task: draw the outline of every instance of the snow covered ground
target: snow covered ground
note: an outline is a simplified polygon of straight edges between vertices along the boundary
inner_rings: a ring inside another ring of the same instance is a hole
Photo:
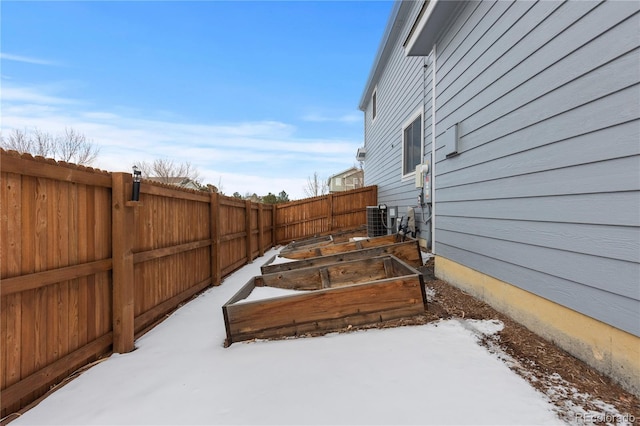
[[[149,424],[464,424],[563,424],[554,414],[552,405],[494,355],[478,344],[478,336],[498,332],[502,326],[499,322],[450,320],[426,325],[328,335],[321,337],[239,343],[224,348],[225,331],[221,306],[253,276],[260,275],[260,266],[277,252],[273,250],[224,280],[222,287],[212,288],[180,309],[136,342],[136,350],[128,354],[111,356],[54,393],[11,425],[46,424],[84,425]]]

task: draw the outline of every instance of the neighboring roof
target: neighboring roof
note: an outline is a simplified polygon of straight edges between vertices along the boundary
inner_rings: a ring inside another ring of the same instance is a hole
[[[362,171],[362,169],[356,167],[352,167],[350,168],[345,170],[339,173],[333,175],[329,177],[329,181],[330,180],[335,177],[347,175],[355,174]]]
[[[196,183],[187,177],[149,177],[145,179],[157,182],[185,187],[197,187]]]
[[[146,179],[157,182],[165,183],[170,184],[179,184],[190,180],[186,177],[147,177]]]
[[[426,0],[416,20],[412,25],[411,31],[407,40],[403,40],[406,56],[425,56],[429,54],[436,38],[448,23],[448,18],[463,1],[439,0]],[[359,103],[359,109],[364,112],[393,48],[405,25],[409,11],[415,2],[411,1],[396,0],[391,13],[366,84]]]

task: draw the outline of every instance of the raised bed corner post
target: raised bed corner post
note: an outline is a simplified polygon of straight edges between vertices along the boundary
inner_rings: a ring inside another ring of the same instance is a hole
[[[113,285],[113,313],[112,317],[113,337],[113,353],[126,353],[134,350],[134,264],[133,259],[134,233],[134,212],[133,208],[142,205],[137,201],[131,201],[133,181],[132,176],[127,173],[112,173],[112,233]]]

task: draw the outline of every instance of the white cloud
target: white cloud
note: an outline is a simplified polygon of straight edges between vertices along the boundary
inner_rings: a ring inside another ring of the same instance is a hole
[[[329,175],[352,166],[356,149],[360,144],[359,140],[306,138],[297,136],[298,129],[294,125],[277,121],[247,121],[235,123],[187,123],[169,118],[136,118],[136,113],[122,113],[89,108],[76,100],[60,97],[43,88],[27,88],[4,85],[2,93],[2,127],[4,131],[16,128],[37,128],[52,133],[62,132],[68,126],[83,133],[100,147],[100,153],[94,167],[110,171],[129,171],[134,161],[152,161],[156,158],[170,158],[180,162],[189,161],[199,169],[203,182],[217,185],[220,178],[226,194],[253,192],[263,195],[269,192],[276,193],[284,190],[293,198],[302,198],[306,179],[316,171],[321,175]]]
[[[42,106],[43,105],[56,105],[77,103],[69,99],[68,99],[43,93],[43,89],[39,88],[13,87],[5,83],[2,88],[2,100],[3,104],[6,102],[14,102],[34,104]]]
[[[52,61],[43,59],[11,54],[10,53],[0,52],[0,59],[4,60],[20,62],[33,64],[40,65],[59,65],[59,63]]]
[[[324,123],[329,122],[352,123],[357,123],[361,122],[363,118],[360,114],[352,113],[340,115],[335,115],[337,116],[319,114],[311,113],[313,114],[308,114],[302,117],[303,121]]]

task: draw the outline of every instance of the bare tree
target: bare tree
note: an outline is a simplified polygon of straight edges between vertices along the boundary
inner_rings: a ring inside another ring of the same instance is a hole
[[[1,139],[2,143],[2,148],[9,150],[14,150],[23,153],[27,152],[31,153],[31,144],[27,132],[17,129],[13,129],[10,134],[6,138],[3,134]]]
[[[220,176],[218,181],[217,190],[216,192],[221,193],[219,194],[224,195],[224,189],[222,181],[222,177]]]
[[[17,151],[21,153],[28,153],[35,156],[53,157],[55,154],[55,148],[52,136],[36,128],[35,128],[30,132],[26,130],[13,129],[7,138],[2,137],[2,143],[1,145],[4,149]]]
[[[197,169],[188,162],[179,163],[169,159],[155,159],[152,163],[142,162],[135,163],[142,173],[142,176],[146,178],[152,178],[157,181],[168,184],[176,184],[176,179],[179,178],[183,181],[190,181],[199,185],[200,174]]]
[[[64,133],[55,137],[48,133],[34,127],[31,131],[14,129],[7,138],[1,137],[1,146],[5,149],[12,150],[37,156],[51,157],[57,160],[74,163],[87,166],[94,162],[99,152],[99,148],[83,134],[71,128],[66,128]]]
[[[313,197],[321,195],[325,195],[328,191],[328,187],[327,180],[318,177],[318,173],[314,172],[313,176],[308,177],[307,182],[303,189],[306,196]]]
[[[32,149],[35,154],[45,157],[55,157],[56,153],[56,146],[55,141],[52,135],[37,128],[34,128],[31,134],[30,140],[32,144]]]
[[[63,161],[86,165],[92,163],[97,157],[99,150],[88,140],[84,134],[80,133],[72,128],[65,128],[65,132],[56,139],[56,150],[59,158]]]

